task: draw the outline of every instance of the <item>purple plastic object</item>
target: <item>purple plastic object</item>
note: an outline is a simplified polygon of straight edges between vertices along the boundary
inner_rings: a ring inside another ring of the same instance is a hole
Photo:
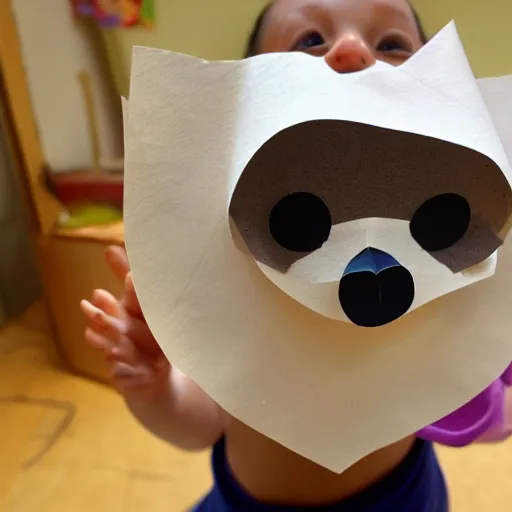
[[[480,394],[460,408],[437,422],[423,429],[417,433],[418,437],[441,444],[454,447],[461,447],[476,442],[493,442],[503,440],[512,435],[512,429],[511,418],[507,418],[506,403],[506,388],[512,386],[512,363],[502,375]]]
[[[95,11],[93,6],[89,5],[79,5],[75,7],[76,11],[76,13],[80,16],[86,17],[90,17],[94,16]]]

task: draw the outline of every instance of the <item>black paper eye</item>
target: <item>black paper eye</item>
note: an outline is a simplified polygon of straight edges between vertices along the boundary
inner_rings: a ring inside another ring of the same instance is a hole
[[[320,198],[310,193],[304,192],[297,192],[289,195],[280,200],[272,209],[269,220],[270,231],[275,240],[283,247],[293,252],[311,252],[320,248],[329,236],[332,224],[330,211]]]
[[[448,193],[433,197],[425,202],[415,213],[410,223],[410,231],[412,236],[419,245],[426,251],[431,252],[446,249],[452,246],[463,237],[469,227],[471,215],[470,205],[465,198],[457,194]]]

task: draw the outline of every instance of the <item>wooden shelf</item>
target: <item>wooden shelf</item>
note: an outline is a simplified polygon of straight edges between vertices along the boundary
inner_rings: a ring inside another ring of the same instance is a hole
[[[57,228],[53,233],[54,236],[61,238],[71,239],[76,241],[80,240],[90,242],[98,242],[106,245],[111,244],[120,245],[124,244],[124,225],[122,221],[105,225],[89,226],[80,228]]]

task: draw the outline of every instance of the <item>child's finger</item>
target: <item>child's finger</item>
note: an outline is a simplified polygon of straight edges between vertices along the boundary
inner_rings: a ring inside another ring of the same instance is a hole
[[[126,331],[125,333],[128,338],[132,340],[137,349],[151,359],[153,365],[156,361],[165,357],[160,347],[151,332],[147,324],[144,320],[133,317],[128,317],[126,321]]]
[[[85,339],[88,344],[93,348],[100,350],[106,354],[110,354],[115,345],[115,343],[107,337],[97,332],[90,328],[87,328],[85,332]]]
[[[108,345],[112,359],[123,360],[130,363],[137,361],[141,358],[143,354],[151,359],[151,364],[164,366],[166,361],[165,357],[145,322],[136,318],[127,316],[125,320],[121,320],[117,318],[109,316],[105,312],[89,302],[84,299],[81,303],[81,308],[88,321],[90,326],[89,331],[93,332],[97,335],[101,335],[103,340],[107,341],[98,342],[96,336],[91,344],[101,345],[98,349]]]
[[[123,305],[128,313],[133,316],[141,317],[142,313],[138,299],[135,292],[126,251],[123,247],[115,246],[109,246],[105,252],[105,257],[110,268],[115,275],[125,283],[125,294],[122,300]]]
[[[118,362],[113,364],[111,370],[112,375],[117,384],[125,388],[131,388],[142,387],[153,381],[155,377],[155,371],[148,365],[139,364],[135,366],[133,366],[124,362]]]
[[[106,315],[122,320],[124,320],[125,315],[122,307],[113,295],[106,291],[101,289],[98,289],[93,292],[91,303],[95,306],[103,311]]]
[[[131,272],[128,272],[125,278],[125,294],[122,300],[123,306],[128,313],[132,316],[140,318],[143,318],[143,314],[136,294],[133,282],[133,278]]]
[[[113,245],[108,247],[105,251],[105,257],[107,264],[111,270],[123,283],[125,279],[130,269],[130,268],[125,248],[124,247],[118,246]]]
[[[129,361],[133,361],[137,359],[138,355],[138,351],[132,342],[125,335],[127,328],[122,321],[113,317],[106,315],[103,311],[86,301],[82,301],[81,306],[85,314],[91,325],[87,332],[88,337],[91,339],[93,345],[102,345],[98,348],[108,347],[108,351],[111,357],[115,359],[123,359]]]
[[[101,330],[105,329],[104,320],[104,312],[92,304],[87,300],[83,299],[80,303],[80,308],[86,319],[88,323],[94,328]]]
[[[80,304],[81,309],[88,322],[93,329],[101,332],[109,330],[113,330],[118,333],[122,333],[125,329],[122,321],[117,318],[108,315],[101,309],[86,300],[82,300]]]
[[[93,348],[101,350],[105,354],[107,362],[112,365],[122,362],[128,365],[138,365],[144,362],[144,356],[140,354],[134,345],[124,336],[119,336],[119,339],[112,339],[111,337],[101,334],[90,328],[88,328],[85,333],[86,342]]]
[[[112,364],[119,362],[123,362],[130,365],[137,365],[144,361],[144,355],[140,353],[130,339],[125,336],[121,335],[118,342],[113,346],[107,357],[107,361]]]

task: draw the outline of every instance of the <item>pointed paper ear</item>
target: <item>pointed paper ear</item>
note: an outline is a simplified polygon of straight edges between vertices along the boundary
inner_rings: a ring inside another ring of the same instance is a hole
[[[421,49],[398,69],[412,77],[430,89],[440,92],[445,96],[471,108],[474,106],[475,96],[478,92],[473,74],[458,33],[455,23],[452,21],[444,28]]]
[[[199,58],[179,53],[158,49],[139,46],[134,46],[132,50],[132,61],[129,99],[132,99],[133,94],[138,90],[140,83],[144,84],[143,89],[146,93],[147,82],[143,79],[145,75],[150,74],[153,80],[160,81],[157,83],[166,83],[169,79],[169,69],[174,69],[179,70],[180,75],[186,75],[199,67],[204,65],[206,61]],[[165,62],[166,66],[162,68],[162,62]]]
[[[192,64],[198,66],[208,61],[182,53],[174,52],[167,50],[163,50],[156,48],[150,48],[146,46],[134,46],[132,49],[132,65],[131,70],[133,76],[136,76],[141,68],[141,64],[147,64],[143,67],[149,68],[156,62],[160,62],[164,55],[167,59],[174,59],[177,65],[188,65]]]
[[[154,48],[141,46],[134,46],[132,49],[132,63],[131,70],[132,76],[138,76],[140,70],[150,68],[156,63],[160,63],[162,58],[174,60],[176,65],[183,66],[191,66],[189,65],[199,66],[207,62],[203,59],[193,56],[176,52]]]
[[[506,154],[510,163],[512,164],[512,75],[496,78],[487,78],[476,80],[484,101],[491,116],[495,127],[499,135]]]

